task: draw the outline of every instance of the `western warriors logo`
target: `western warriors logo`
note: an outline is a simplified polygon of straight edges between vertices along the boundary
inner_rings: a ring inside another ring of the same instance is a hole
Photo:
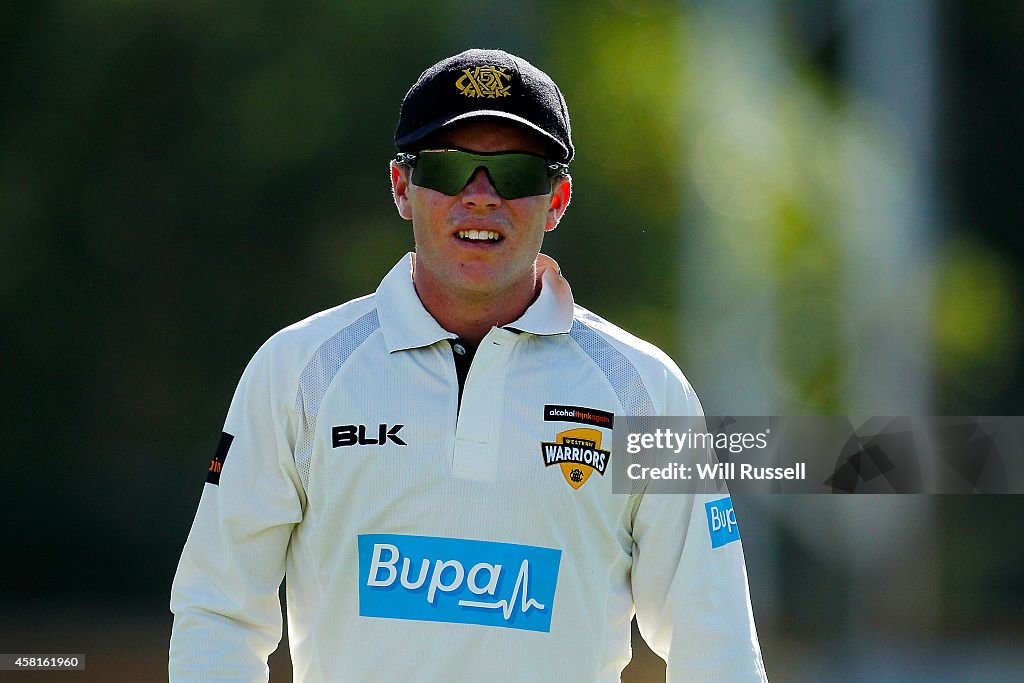
[[[491,98],[510,96],[510,85],[506,83],[511,77],[506,70],[490,65],[484,65],[469,69],[464,69],[462,74],[454,84],[464,96],[476,98],[482,97]]]
[[[561,550],[531,546],[463,539],[390,534],[358,535],[359,577],[359,616],[482,625],[549,632],[561,555]]]
[[[566,482],[576,491],[584,485],[594,471],[604,475],[611,453],[601,449],[602,433],[596,429],[578,428],[557,434],[555,442],[542,442],[541,447],[545,466],[559,465]]]

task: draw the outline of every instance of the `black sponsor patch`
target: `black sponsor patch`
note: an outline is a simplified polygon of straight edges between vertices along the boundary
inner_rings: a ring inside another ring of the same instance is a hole
[[[557,421],[572,422],[606,428],[613,428],[614,413],[590,408],[575,406],[551,405],[544,405],[544,421]]]
[[[216,485],[219,485],[220,474],[234,436],[223,431],[209,468],[206,482]]]

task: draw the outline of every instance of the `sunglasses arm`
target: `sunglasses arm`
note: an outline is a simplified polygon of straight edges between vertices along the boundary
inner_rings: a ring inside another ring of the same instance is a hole
[[[418,156],[414,154],[404,153],[398,153],[394,159],[395,163],[408,166],[412,168],[415,168]]]

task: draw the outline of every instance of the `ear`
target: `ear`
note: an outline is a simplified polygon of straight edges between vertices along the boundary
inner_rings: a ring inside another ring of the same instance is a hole
[[[410,201],[408,195],[408,190],[409,186],[408,175],[409,170],[407,166],[392,161],[390,167],[393,196],[398,212],[403,219],[412,220],[412,213]]]
[[[567,176],[559,178],[555,181],[546,218],[545,228],[545,232],[549,232],[555,229],[569,204],[571,197],[571,177]]]

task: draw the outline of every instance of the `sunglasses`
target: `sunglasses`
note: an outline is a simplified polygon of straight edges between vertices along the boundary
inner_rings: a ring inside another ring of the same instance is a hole
[[[422,151],[417,154],[399,153],[394,160],[398,163],[408,165],[413,169],[411,176],[412,184],[434,190],[450,196],[458,195],[469,182],[477,169],[483,167],[500,196],[510,200],[528,196],[543,195],[551,193],[551,178],[568,176],[568,165],[547,160],[540,156],[519,152],[473,153],[460,150],[444,150],[440,151]]]

